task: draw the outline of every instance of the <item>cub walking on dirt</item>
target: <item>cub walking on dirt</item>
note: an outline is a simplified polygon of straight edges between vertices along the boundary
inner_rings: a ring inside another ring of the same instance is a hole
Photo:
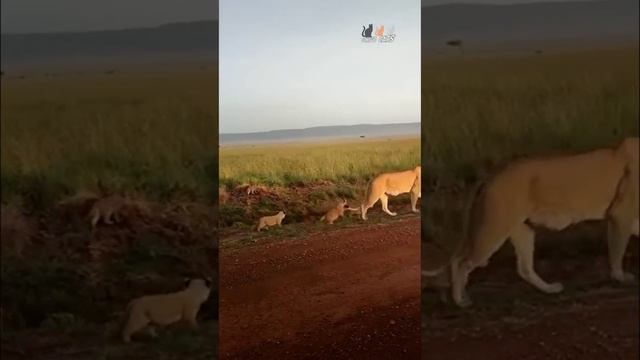
[[[144,296],[135,299],[130,302],[127,307],[127,320],[122,330],[122,339],[125,343],[129,343],[133,334],[141,330],[150,324],[164,326],[183,320],[187,321],[193,329],[197,329],[197,322],[196,318],[202,304],[208,299],[211,288],[211,279],[205,279],[197,278],[189,280],[186,289],[174,293]],[[152,335],[156,336],[155,330],[152,330]]]
[[[273,227],[271,226],[282,226],[282,222],[286,215],[284,211],[280,211],[276,214],[271,216],[265,216],[260,218],[256,227],[256,229],[259,233],[263,228]]]
[[[347,200],[343,199],[340,200],[338,204],[334,207],[327,211],[327,213],[320,218],[320,221],[324,221],[328,224],[333,224],[333,222],[342,216],[344,216],[345,209],[348,209]]]

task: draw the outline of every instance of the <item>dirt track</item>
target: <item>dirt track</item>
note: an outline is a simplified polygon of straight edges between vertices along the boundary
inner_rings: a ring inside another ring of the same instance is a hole
[[[386,224],[368,225],[331,231],[273,243],[220,251],[220,359],[341,359],[354,358],[387,359],[420,359],[420,217],[412,216]]]
[[[596,245],[588,252],[572,251],[572,246],[566,242],[557,242],[536,259],[536,265],[541,276],[550,281],[562,281],[565,286],[565,292],[555,295],[543,294],[519,278],[515,270],[515,260],[512,255],[513,250],[506,246],[501,256],[490,262],[489,267],[472,273],[469,290],[474,304],[470,309],[461,310],[437,302],[436,294],[423,293],[423,307],[428,310],[423,316],[422,344],[423,348],[423,358],[438,360],[460,360],[486,358],[497,360],[526,359],[582,359],[586,360],[615,359],[638,359],[640,339],[638,285],[622,286],[608,280],[608,264],[605,244]],[[631,242],[625,267],[638,274],[638,240]]]

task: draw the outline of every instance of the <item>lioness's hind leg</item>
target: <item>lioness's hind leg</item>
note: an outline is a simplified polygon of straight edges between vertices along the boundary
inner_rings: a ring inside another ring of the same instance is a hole
[[[122,334],[122,338],[125,343],[129,343],[132,335],[142,329],[148,325],[150,321],[146,316],[142,315],[135,314],[131,314],[131,315],[123,329]]]
[[[391,216],[395,216],[398,214],[394,212],[391,212],[388,208],[388,195],[384,194],[382,195],[381,195],[380,199],[383,211],[389,215]]]
[[[610,219],[607,225],[607,236],[609,252],[610,272],[611,278],[622,283],[628,283],[633,282],[635,278],[633,274],[624,272],[623,267],[623,262],[624,256],[634,225],[632,221],[626,221],[622,219]]]
[[[451,283],[452,297],[455,303],[461,307],[466,307],[472,304],[466,293],[466,287],[470,273],[477,267],[483,267],[488,265],[488,261],[493,254],[503,245],[506,240],[506,236],[496,235],[501,233],[498,233],[485,225],[480,229],[475,237],[477,241],[473,241],[474,245],[471,252],[468,256],[458,259],[454,259],[451,264]]]
[[[510,238],[515,250],[517,258],[517,270],[520,277],[541,291],[547,293],[560,293],[563,289],[563,285],[560,283],[552,283],[550,284],[541,279],[534,269],[534,251],[535,233],[530,227],[523,223],[515,228],[511,234]]]
[[[361,217],[363,220],[367,220],[367,216],[366,216],[368,209],[369,209],[377,202],[377,198],[375,201],[371,202],[368,201],[368,200],[361,204]]]
[[[90,216],[91,220],[91,224],[92,228],[95,228],[97,225],[100,219],[100,211],[94,209],[91,213]]]
[[[469,275],[474,268],[473,264],[465,259],[460,261],[455,259],[452,263],[450,268],[452,300],[460,307],[467,307],[473,304],[466,293],[466,287]]]
[[[108,211],[104,214],[103,219],[104,223],[108,225],[114,224],[113,223],[113,213],[112,211]]]

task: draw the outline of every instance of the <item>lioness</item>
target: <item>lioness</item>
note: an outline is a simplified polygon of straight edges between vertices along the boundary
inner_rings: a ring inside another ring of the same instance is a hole
[[[477,192],[469,212],[468,231],[459,251],[451,261],[452,296],[457,305],[465,307],[472,303],[464,293],[468,277],[474,268],[485,266],[490,258],[509,237],[516,251],[518,274],[526,281],[545,293],[558,293],[564,289],[561,283],[546,283],[534,270],[534,232],[529,225],[538,225],[554,230],[561,230],[573,224],[586,220],[607,219],[610,277],[620,282],[631,282],[635,277],[623,271],[623,258],[628,241],[632,234],[638,235],[639,204],[638,199],[639,138],[634,137],[623,140],[617,147],[600,149],[575,155],[527,159],[513,163],[497,174]]]
[[[320,221],[325,221],[329,224],[331,224],[340,217],[345,215],[344,214],[345,210],[350,209],[347,204],[347,200],[343,199],[336,205],[336,206],[327,211],[327,213],[320,218]]]
[[[397,213],[389,211],[388,206],[388,196],[395,196],[409,192],[411,193],[411,207],[413,212],[418,213],[419,211],[416,207],[417,202],[421,195],[421,166],[418,166],[411,170],[397,172],[385,173],[381,174],[374,178],[369,185],[365,200],[361,206],[361,216],[363,220],[367,220],[366,212],[379,200],[380,200],[383,211],[389,215],[396,217]]]
[[[262,231],[260,230],[266,227],[276,226],[281,226],[282,221],[285,217],[286,215],[284,211],[280,211],[276,214],[271,216],[265,216],[260,218],[256,227],[257,231]]]
[[[190,279],[185,289],[174,293],[145,296],[132,300],[127,307],[127,320],[122,331],[122,338],[125,343],[129,343],[133,334],[141,330],[150,324],[164,326],[177,322],[181,320],[186,320],[193,329],[197,329],[197,322],[196,318],[202,304],[208,299],[211,288],[211,279]],[[155,330],[151,333],[155,336]]]

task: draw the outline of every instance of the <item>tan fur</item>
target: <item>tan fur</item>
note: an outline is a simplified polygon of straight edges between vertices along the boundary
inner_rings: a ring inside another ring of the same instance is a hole
[[[282,211],[281,211],[276,214],[271,216],[265,216],[260,218],[257,225],[257,231],[261,231],[262,229],[266,227],[267,228],[273,226],[281,226],[282,220],[285,218],[286,214]]]
[[[324,221],[329,224],[333,224],[337,219],[343,216],[344,216],[344,212],[347,206],[347,202],[344,198],[342,200],[338,202],[338,204],[333,207],[334,208],[329,209],[325,215],[321,217],[320,221]]]
[[[225,204],[230,199],[230,195],[229,194],[224,187],[219,187],[219,193],[218,191],[219,199],[219,204]]]
[[[448,271],[446,271],[451,259],[449,254],[438,247],[431,243],[422,243],[421,255],[421,264],[422,268],[421,273],[421,284],[423,289],[435,289],[439,294],[441,302],[448,302],[448,294],[451,284]]]
[[[562,284],[546,282],[538,276],[533,267],[534,232],[529,224],[533,224],[555,230],[561,230],[573,224],[588,220],[607,220],[610,268],[610,277],[620,282],[633,282],[633,275],[623,272],[623,258],[630,236],[638,233],[638,219],[639,215],[638,194],[639,138],[626,138],[617,147],[600,149],[575,155],[522,160],[511,164],[492,178],[477,195],[469,212],[469,231],[458,253],[451,263],[452,295],[455,302],[460,306],[470,305],[465,289],[469,274],[477,267],[486,266],[490,257],[509,239],[515,247],[518,262],[517,271],[523,279],[545,293],[557,293],[563,290]]]
[[[421,196],[421,166],[418,166],[411,170],[397,172],[385,173],[379,175],[372,180],[368,187],[365,201],[361,206],[361,216],[363,220],[367,220],[366,212],[380,199],[383,211],[389,215],[396,216],[398,213],[392,212],[388,209],[388,196],[395,196],[409,192],[411,193],[411,207],[413,212],[418,213],[419,211],[416,206],[418,200]]]
[[[122,330],[122,338],[125,343],[130,342],[133,334],[143,329],[149,325],[165,326],[183,320],[187,321],[193,329],[197,329],[197,315],[201,306],[208,298],[211,290],[204,279],[192,279],[189,283],[186,289],[174,293],[144,296],[133,300],[127,305],[127,320]]]
[[[123,197],[117,195],[113,195],[97,200],[93,205],[89,214],[90,221],[92,228],[95,228],[99,221],[102,220],[105,224],[110,225],[121,220],[120,214],[122,209],[124,208],[127,202]]]
[[[246,189],[246,193],[247,195],[251,195],[258,194],[258,193],[266,191],[266,188],[262,186],[258,185],[248,185]]]

